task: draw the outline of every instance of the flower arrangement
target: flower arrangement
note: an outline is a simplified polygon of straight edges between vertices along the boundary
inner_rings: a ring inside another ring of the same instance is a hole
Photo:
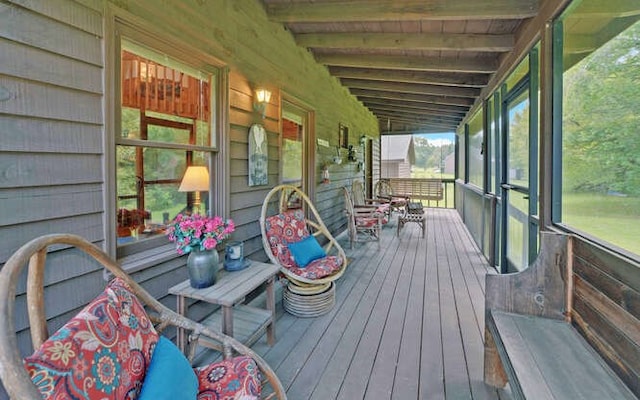
[[[167,234],[170,241],[176,243],[176,247],[178,254],[185,254],[190,252],[194,249],[205,250],[211,250],[215,248],[217,244],[229,236],[235,230],[235,225],[231,219],[225,220],[218,216],[211,217],[203,216],[199,214],[188,215],[182,214],[178,214],[167,230]]]

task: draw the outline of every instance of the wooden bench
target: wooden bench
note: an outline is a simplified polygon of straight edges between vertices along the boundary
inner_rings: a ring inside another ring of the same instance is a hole
[[[617,375],[622,367],[638,372],[638,351],[640,327],[636,316],[610,302],[598,289],[584,282],[574,270],[575,259],[572,236],[543,231],[540,255],[528,269],[516,274],[486,276],[485,333],[485,382],[496,387],[504,387],[508,381],[514,399],[635,399],[638,392],[637,374]],[[586,303],[594,301],[599,320],[609,320],[596,324],[586,324],[585,320],[592,318],[585,309],[574,308],[574,303]],[[613,331],[605,331],[605,326],[622,325],[620,334],[627,337],[613,336]],[[604,340],[610,340],[605,348]]]
[[[402,195],[407,196],[412,200],[418,200],[439,201],[443,200],[443,185],[441,179],[424,179],[402,178],[393,178],[389,180],[392,191],[395,195]]]

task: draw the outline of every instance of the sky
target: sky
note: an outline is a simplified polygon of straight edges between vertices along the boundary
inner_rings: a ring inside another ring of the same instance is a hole
[[[455,133],[452,132],[448,133],[426,134],[418,134],[414,135],[428,140],[429,144],[433,146],[440,146],[454,143],[455,139]]]

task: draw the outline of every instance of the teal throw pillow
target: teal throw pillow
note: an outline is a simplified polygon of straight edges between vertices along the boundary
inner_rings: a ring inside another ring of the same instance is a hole
[[[188,360],[176,346],[167,338],[161,335],[153,353],[151,361],[147,370],[139,398],[140,400],[163,399],[179,400],[184,399],[196,400],[198,393],[198,379]]]
[[[299,241],[287,245],[287,246],[293,257],[297,265],[301,268],[305,267],[314,260],[326,257],[326,253],[313,235],[311,235]]]

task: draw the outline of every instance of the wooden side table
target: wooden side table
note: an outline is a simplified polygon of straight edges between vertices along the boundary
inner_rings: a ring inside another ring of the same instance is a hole
[[[277,265],[251,261],[251,265],[243,270],[232,272],[221,270],[218,275],[218,281],[211,287],[200,289],[192,288],[188,279],[170,288],[169,293],[177,296],[177,312],[183,315],[187,314],[187,299],[194,299],[220,305],[220,309],[209,316],[201,323],[232,337],[249,346],[255,342],[265,329],[267,333],[267,341],[269,345],[273,345],[275,341],[275,296],[274,285],[275,277],[279,270]],[[266,281],[266,310],[242,304],[246,296]],[[178,329],[177,336],[178,347],[185,352],[189,343],[190,353],[196,350],[188,341],[184,329]],[[193,338],[193,341],[210,348],[221,350],[219,345],[203,338]]]

